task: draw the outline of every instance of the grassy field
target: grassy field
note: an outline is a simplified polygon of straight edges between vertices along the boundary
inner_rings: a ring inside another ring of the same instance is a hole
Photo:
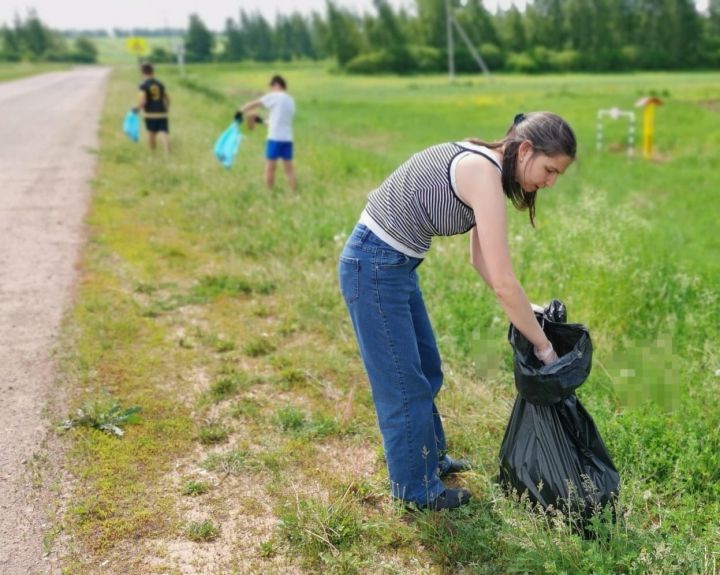
[[[71,66],[69,64],[55,63],[38,63],[22,62],[14,63],[2,62],[0,65],[0,82],[10,81],[42,73],[66,70]]]
[[[350,78],[299,65],[283,70],[299,106],[296,127],[298,193],[288,191],[281,176],[273,192],[262,187],[263,128],[246,136],[234,167],[224,171],[212,156],[212,142],[229,123],[235,106],[261,92],[274,69],[238,65],[194,67],[183,81],[172,68],[158,70],[172,97],[173,154],[168,160],[126,140],[120,130],[122,116],[134,100],[138,77],[123,69],[112,75],[104,114],[88,241],[77,303],[66,323],[65,381],[76,405],[114,400],[143,409],[122,440],[82,427],[68,435],[75,480],[65,513],[52,532],[63,530],[69,543],[66,574],[104,573],[569,574],[716,574],[720,560],[720,400],[717,201],[719,137],[720,83],[719,74],[667,74],[470,78]],[[434,143],[473,136],[499,138],[516,112],[539,109],[558,111],[576,127],[580,159],[552,190],[540,192],[537,229],[532,231],[523,212],[510,215],[515,268],[532,301],[565,300],[571,320],[588,324],[596,347],[593,372],[578,394],[595,419],[623,478],[619,521],[590,542],[504,497],[495,483],[498,451],[514,395],[505,316],[468,263],[466,237],[438,239],[419,273],[445,362],[446,384],[439,401],[453,453],[471,458],[477,469],[455,481],[474,492],[473,504],[454,513],[410,514],[388,502],[383,456],[368,387],[336,281],[336,259],[363,206],[367,193],[412,152]],[[595,151],[595,116],[597,108],[632,108],[635,99],[652,91],[665,95],[665,105],[658,110],[655,160],[629,159],[623,154],[624,125],[608,125],[607,149]]]
[[[98,52],[98,63],[105,65],[112,65],[133,64],[137,62],[137,57],[131,54],[127,51],[126,44],[127,39],[120,37],[106,37],[102,38],[92,38],[92,42],[97,46]],[[173,54],[173,44],[181,38],[170,36],[161,36],[159,37],[145,37],[150,50],[157,48],[161,48],[167,51],[168,53]]]

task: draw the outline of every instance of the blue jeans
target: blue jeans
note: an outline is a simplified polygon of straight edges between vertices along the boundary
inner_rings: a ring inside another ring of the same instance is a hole
[[[399,252],[381,240],[362,224],[358,224],[349,238],[341,255],[338,268],[341,291],[350,314],[366,371],[369,379],[384,447],[393,497],[422,504],[433,499],[445,489],[438,475],[438,467],[447,464],[445,436],[440,416],[434,402],[443,381],[440,356],[419,285],[416,269],[422,261]]]

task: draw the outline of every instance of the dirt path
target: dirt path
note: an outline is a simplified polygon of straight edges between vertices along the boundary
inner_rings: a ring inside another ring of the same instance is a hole
[[[0,572],[4,575],[46,573],[51,570],[49,558],[45,557],[42,540],[46,521],[43,489],[34,484],[30,467],[43,465],[37,456],[52,424],[43,412],[53,392],[55,380],[52,353],[62,315],[71,300],[77,257],[84,238],[82,222],[90,196],[89,183],[95,161],[89,150],[97,145],[97,131],[108,69],[87,69],[47,74],[0,85],[0,559]]]

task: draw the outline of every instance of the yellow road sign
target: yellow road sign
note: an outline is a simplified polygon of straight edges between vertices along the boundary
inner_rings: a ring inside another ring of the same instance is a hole
[[[150,53],[149,45],[146,39],[141,37],[130,37],[126,39],[126,49],[132,54],[138,56],[144,56]]]

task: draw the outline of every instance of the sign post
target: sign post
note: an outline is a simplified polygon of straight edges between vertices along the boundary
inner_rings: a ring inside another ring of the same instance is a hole
[[[183,40],[179,39],[181,40],[176,40],[173,44],[173,51],[176,55],[177,61],[181,76],[184,76],[184,61],[185,49]]]

